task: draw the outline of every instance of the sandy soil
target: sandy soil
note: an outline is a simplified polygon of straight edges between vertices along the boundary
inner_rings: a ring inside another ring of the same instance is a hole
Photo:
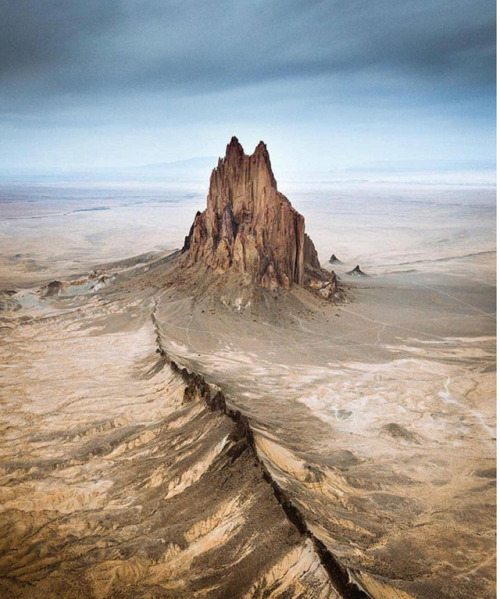
[[[275,311],[263,311],[256,306],[243,310],[236,290],[232,309],[221,312],[214,302],[195,296],[191,302],[167,290],[158,307],[166,349],[221,386],[237,407],[250,416],[257,435],[258,448],[274,476],[295,499],[317,533],[339,557],[360,574],[363,586],[375,596],[397,596],[380,586],[381,580],[416,597],[447,597],[494,596],[495,559],[495,408],[495,295],[492,286],[465,282],[463,278],[405,274],[363,279],[351,284],[348,303],[339,306],[315,305],[300,292],[295,303],[279,299]]]
[[[0,597],[35,597],[187,597],[347,597],[353,591],[339,590],[311,537],[293,525],[261,471],[264,467],[302,515],[309,531],[348,569],[350,579],[373,598],[447,599],[495,596],[496,373],[494,189],[479,187],[333,185],[329,182],[308,181],[288,193],[305,217],[325,265],[332,251],[344,262],[334,265],[346,288],[346,303],[330,305],[301,290],[275,297],[248,287],[245,279],[213,281],[199,273],[172,273],[171,249],[180,246],[196,209],[202,207],[205,183],[192,195],[192,181],[182,188],[133,189],[1,186],[0,246],[1,425],[0,446]],[[242,446],[231,419],[206,409],[201,401],[185,402],[186,383],[157,352],[159,345],[174,359],[224,391],[229,406],[249,416],[259,459]],[[372,277],[352,279],[345,274],[358,263]]]
[[[210,597],[267,597],[270,587],[279,596],[339,599],[310,541],[288,520],[254,456],[240,441],[233,422],[222,414],[213,413],[195,398],[186,399],[186,382],[158,353],[157,335],[152,318],[156,302],[147,290],[120,284],[119,278],[96,291],[75,294],[75,285],[70,283],[56,296],[44,297],[44,290],[32,290],[37,299],[26,303],[22,294],[20,307],[3,310],[1,355],[2,369],[2,419],[0,485],[0,596],[5,598]]]
[[[3,295],[2,358],[1,514],[3,547],[0,562],[5,597],[133,597],[230,597],[249,596],[338,597],[310,542],[290,522],[247,453],[234,460],[231,422],[206,410],[200,402],[184,403],[184,381],[157,357],[157,332],[166,353],[224,391],[231,406],[249,415],[259,456],[269,473],[303,515],[308,527],[349,570],[351,578],[372,597],[494,597],[495,584],[495,301],[493,286],[447,276],[396,274],[349,281],[346,304],[330,305],[300,290],[277,297],[251,293],[233,282],[190,286],[189,275],[171,280],[171,258],[165,254],[116,263],[86,277],[63,281],[54,295],[43,285]]]

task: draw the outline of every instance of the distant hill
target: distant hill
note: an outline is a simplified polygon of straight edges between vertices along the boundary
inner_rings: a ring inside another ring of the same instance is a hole
[[[148,164],[136,167],[130,167],[136,169],[148,169],[152,170],[173,169],[196,168],[207,168],[211,170],[217,162],[217,157],[209,156],[211,157],[195,157],[188,159],[159,163]]]
[[[75,167],[63,168],[59,167],[49,168],[30,168],[0,169],[0,182],[93,182],[100,181],[104,182],[143,181],[141,180],[158,182],[163,180],[182,179],[196,180],[201,179],[208,181],[209,175],[218,159],[213,157],[195,157],[171,162],[115,167]]]

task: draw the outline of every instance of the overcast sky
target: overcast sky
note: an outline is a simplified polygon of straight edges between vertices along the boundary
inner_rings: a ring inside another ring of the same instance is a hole
[[[494,0],[106,0],[0,0],[0,167],[135,165],[222,154],[231,136],[236,134],[249,153],[261,138],[268,144],[273,162],[282,167],[332,169],[361,166],[387,161],[492,161],[495,157],[496,6]]]

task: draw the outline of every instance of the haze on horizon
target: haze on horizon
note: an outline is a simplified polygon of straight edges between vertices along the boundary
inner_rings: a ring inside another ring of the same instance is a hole
[[[269,145],[275,167],[325,170],[375,168],[399,164],[470,165],[474,168],[494,167],[496,146],[496,4],[491,0],[458,0],[342,3],[329,1],[235,1],[201,2],[110,0],[67,1],[0,0],[0,169],[35,168],[121,167],[220,155],[232,135],[237,135],[248,152],[262,139]]]

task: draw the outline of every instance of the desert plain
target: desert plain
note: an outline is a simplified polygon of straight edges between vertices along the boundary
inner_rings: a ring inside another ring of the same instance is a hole
[[[307,231],[316,244],[323,268],[335,270],[344,291],[335,302],[324,300],[296,286],[277,294],[247,289],[244,277],[195,278],[172,268],[196,210],[203,207],[207,184],[138,185],[3,184],[0,188],[1,299],[0,596],[29,598],[128,597],[353,597],[433,599],[495,597],[496,405],[495,189],[489,184],[457,185],[450,183],[307,181],[287,180],[282,187],[306,219]],[[369,277],[347,275],[358,264]],[[329,264],[333,252],[341,262]]]

